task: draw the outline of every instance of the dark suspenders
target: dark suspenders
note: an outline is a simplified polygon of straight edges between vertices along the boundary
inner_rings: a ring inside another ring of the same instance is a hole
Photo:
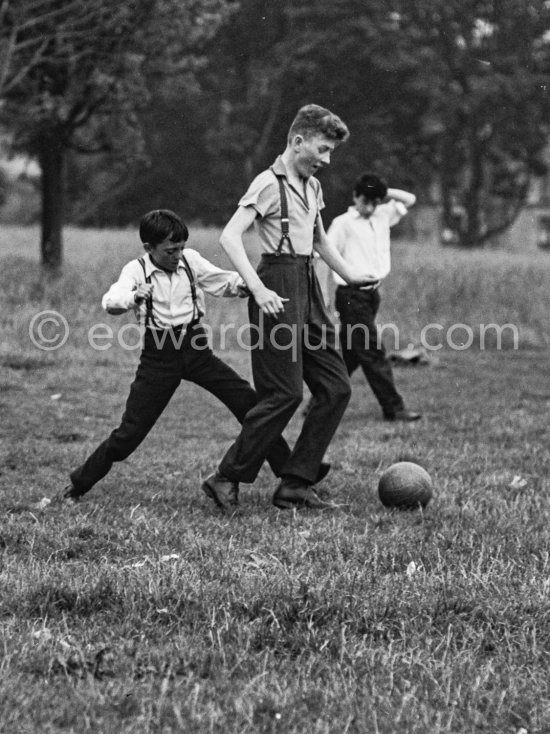
[[[145,327],[148,328],[150,323],[156,328],[158,328],[157,324],[154,317],[152,301],[152,293],[145,300],[146,309],[145,318]],[[138,260],[143,270],[146,284],[150,284],[151,280],[151,275],[147,276],[146,273],[145,262],[143,256]]]
[[[183,253],[182,252],[181,258],[187,275],[189,279],[193,306],[193,315],[191,323],[193,325],[199,322],[201,317],[204,315],[201,311],[198,303],[195,280],[193,272],[188,262]]]
[[[293,257],[297,257],[292,242],[290,238],[289,229],[288,202],[284,182],[284,176],[278,174],[271,168],[278,181],[280,197],[281,217],[281,232],[282,234],[275,254],[279,257],[282,253],[285,242],[287,241],[290,253]]]
[[[181,259],[187,276],[189,280],[193,305],[193,313],[190,325],[194,325],[198,323],[203,314],[199,307],[198,302],[195,279],[193,272],[186,258],[182,252]],[[160,328],[155,320],[153,310],[153,299],[151,293],[145,300],[146,309],[145,318],[145,327],[148,328],[150,323],[155,328]],[[143,270],[145,278],[145,283],[149,284],[151,281],[151,275],[147,276],[144,258],[142,257],[138,260]]]

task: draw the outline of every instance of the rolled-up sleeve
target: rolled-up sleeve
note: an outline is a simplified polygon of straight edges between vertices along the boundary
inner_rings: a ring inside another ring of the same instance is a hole
[[[135,308],[134,293],[139,282],[139,272],[136,271],[135,263],[130,261],[122,270],[119,279],[109,289],[104,295],[102,299],[102,307],[105,311],[114,310],[128,310],[131,308]]]
[[[389,226],[392,227],[398,223],[407,213],[407,207],[401,202],[393,199],[383,206],[387,207],[387,211],[389,220]]]
[[[250,206],[254,208],[259,217],[263,218],[268,214],[277,210],[279,206],[279,191],[277,182],[271,171],[264,171],[255,178],[250,185],[248,190],[241,198],[239,202],[239,206],[246,207]]]
[[[219,268],[203,257],[198,252],[191,250],[186,250],[186,257],[195,274],[198,284],[203,291],[217,297],[231,297],[238,296],[245,285],[243,280],[237,272],[225,270]]]

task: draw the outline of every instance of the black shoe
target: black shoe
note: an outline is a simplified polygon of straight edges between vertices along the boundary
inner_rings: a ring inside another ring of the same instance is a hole
[[[303,508],[324,510],[325,509],[337,509],[338,505],[323,500],[318,496],[313,487],[305,484],[298,486],[296,482],[290,481],[282,480],[279,485],[273,497],[273,504],[279,509]]]
[[[238,483],[225,478],[218,471],[211,475],[202,483],[201,487],[205,494],[215,502],[215,504],[227,514],[232,515],[237,513],[239,505],[238,496]]]
[[[81,499],[81,495],[77,491],[74,486],[75,485],[70,484],[51,498],[50,504],[55,505],[69,505],[78,503]]]
[[[394,413],[388,414],[384,414],[384,419],[388,421],[398,421],[411,422],[419,420],[423,414],[406,409],[402,409]]]

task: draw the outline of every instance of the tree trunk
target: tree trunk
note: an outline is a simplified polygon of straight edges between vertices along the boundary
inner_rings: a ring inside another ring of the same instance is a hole
[[[60,133],[55,129],[42,136],[39,145],[39,160],[42,172],[41,188],[42,200],[41,229],[41,262],[44,267],[53,270],[59,270],[63,261],[63,244],[62,235],[64,204],[64,184],[65,152]]]
[[[447,132],[442,141],[440,173],[440,192],[442,208],[442,243],[461,246],[465,228],[462,213],[462,207],[456,193],[459,189],[460,173],[460,162],[456,150],[457,134],[449,123]]]
[[[274,128],[279,115],[283,94],[285,71],[285,66],[283,65],[278,77],[274,83],[275,87],[271,92],[269,109],[257,143],[253,150],[245,157],[244,165],[244,169],[246,177],[246,186],[251,181],[258,172],[258,168],[261,163],[265,164],[264,156]]]
[[[473,124],[470,136],[469,154],[469,183],[465,196],[464,204],[467,214],[467,227],[463,243],[467,247],[477,247],[481,245],[483,235],[480,203],[480,199],[483,194],[485,181],[484,162],[484,148],[483,139],[479,137],[477,128]]]

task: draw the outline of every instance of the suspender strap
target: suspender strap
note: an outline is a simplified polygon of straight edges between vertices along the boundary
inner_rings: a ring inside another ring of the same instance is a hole
[[[294,258],[296,255],[293,245],[290,238],[289,229],[288,202],[284,182],[284,176],[276,174],[271,168],[278,181],[280,197],[281,217],[281,237],[275,254],[278,256],[282,254],[285,242],[287,243],[291,254]]]
[[[193,325],[198,323],[204,314],[199,307],[198,302],[195,279],[193,272],[188,262],[182,253],[181,260],[190,284],[191,294],[193,306],[192,319],[190,323]],[[151,294],[145,300],[146,309],[145,316],[145,325],[146,329],[151,323],[154,328],[159,328],[154,316],[153,309],[153,299]],[[143,257],[138,260],[143,270],[145,278],[145,283],[149,284],[151,281],[151,275],[147,276],[144,258]]]
[[[151,322],[152,326],[159,328],[154,317],[153,308],[152,293],[145,300],[146,311],[145,314],[145,327],[147,328]],[[146,284],[150,284],[151,280],[150,274],[148,277],[146,271],[145,262],[143,256],[138,260],[143,270]]]
[[[195,324],[199,322],[201,317],[205,314],[199,308],[195,280],[193,272],[188,262],[183,253],[182,252],[181,259],[190,283],[191,294],[193,305],[193,315],[191,324]]]

